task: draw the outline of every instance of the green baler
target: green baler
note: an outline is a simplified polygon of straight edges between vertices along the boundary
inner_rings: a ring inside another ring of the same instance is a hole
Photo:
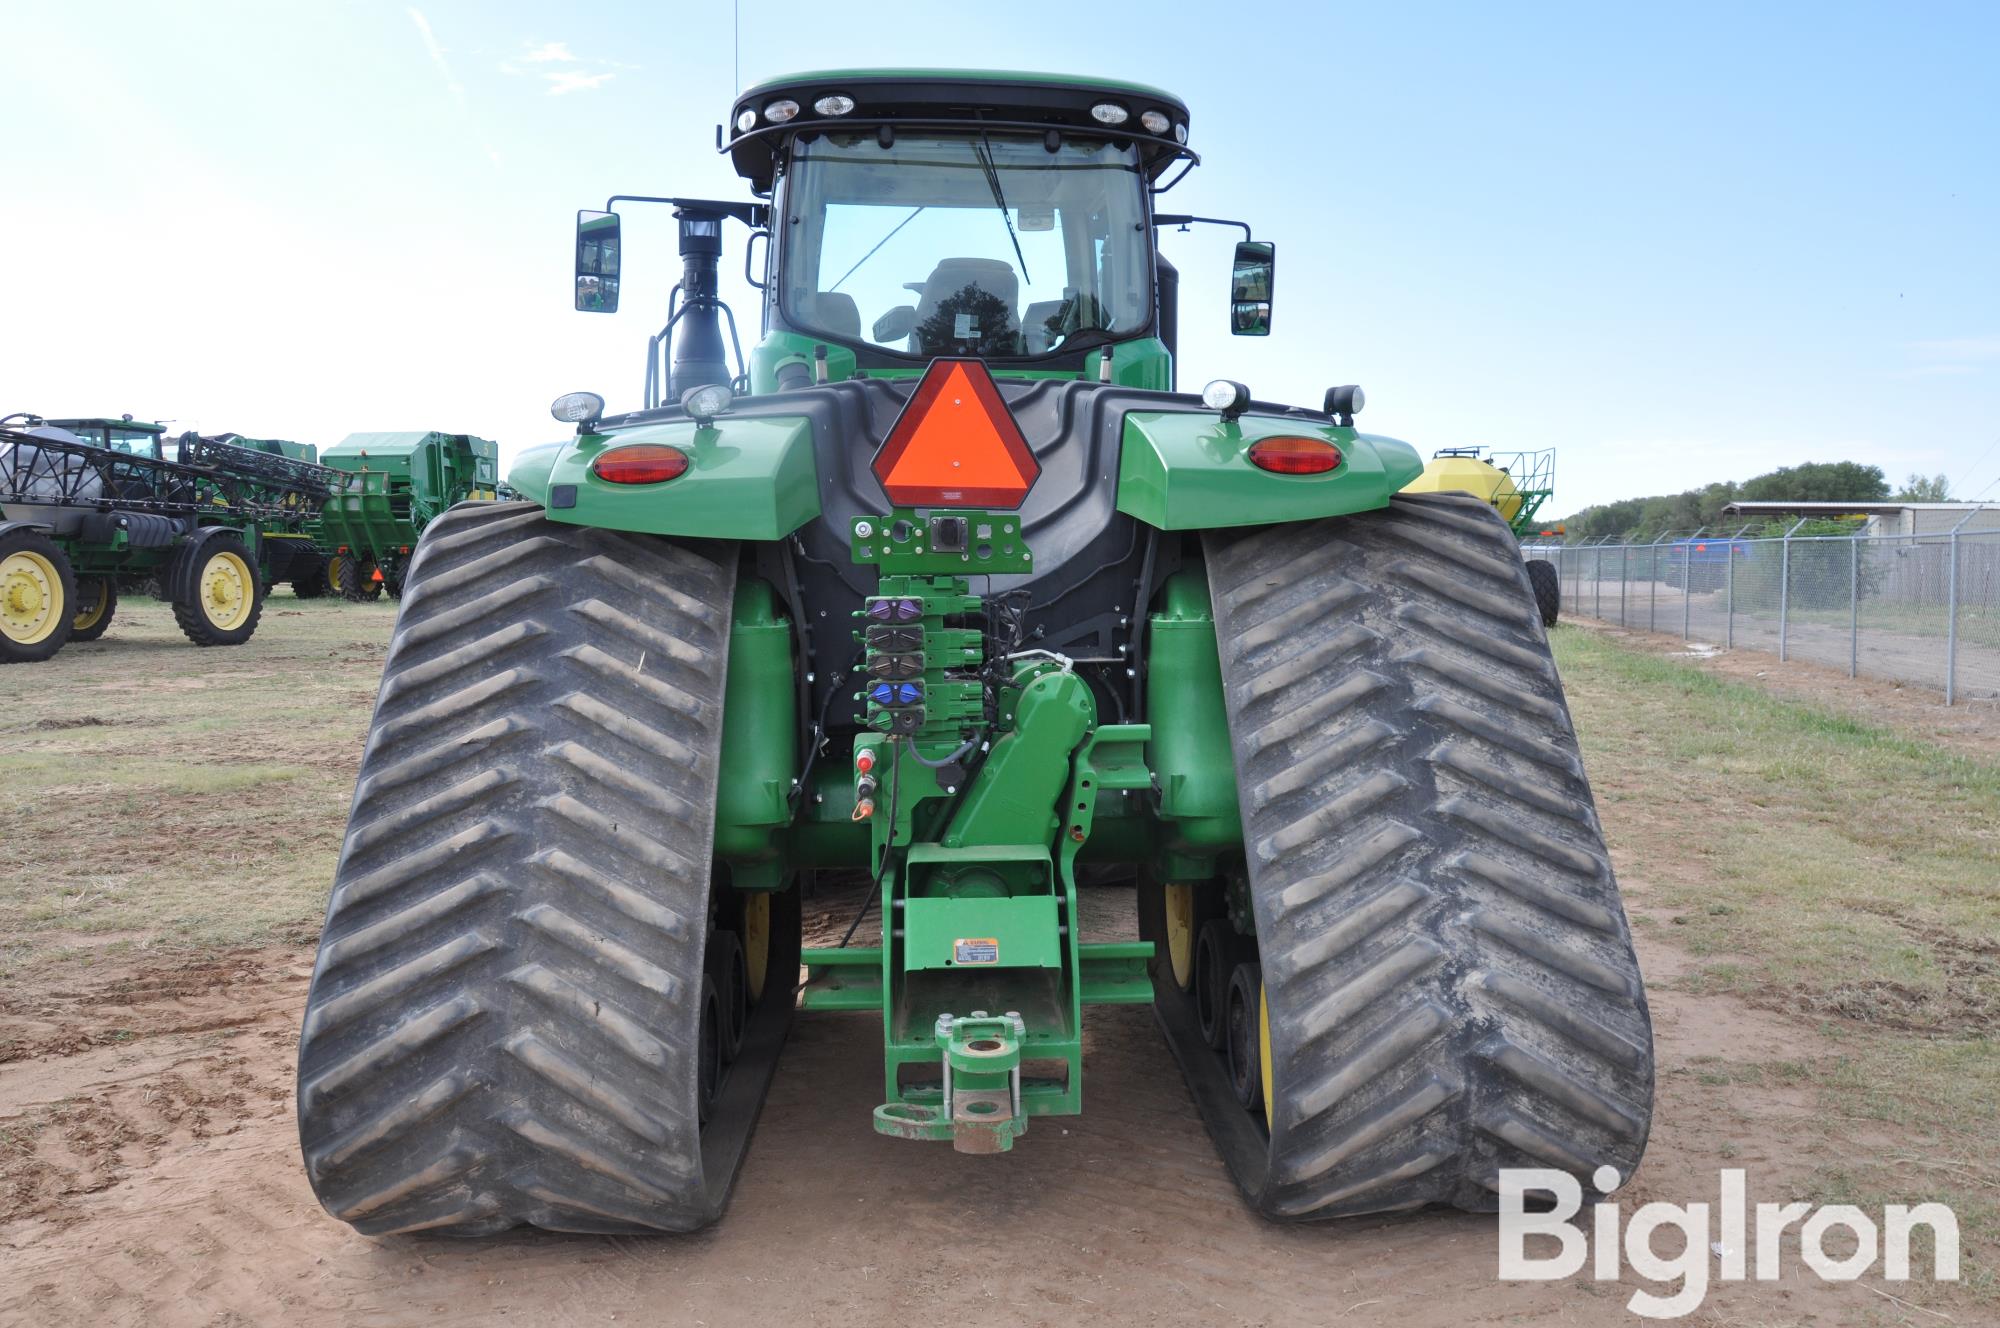
[[[350,600],[377,599],[386,590],[392,596],[399,595],[409,558],[429,522],[458,502],[496,497],[499,476],[497,443],[469,435],[428,431],[354,433],[326,451],[320,462],[346,476],[322,510],[317,538],[328,554],[328,582]]]
[[[1356,429],[1360,390],[1336,385],[1316,408],[1266,402],[1232,379],[1177,391],[1178,280],[1157,237],[1202,219],[1156,206],[1194,160],[1183,103],[1145,85],[1027,74],[842,70],[763,83],[730,107],[727,151],[753,200],[615,199],[578,217],[576,308],[618,308],[621,200],[673,206],[684,270],[649,350],[641,408],[614,414],[587,391],[555,401],[573,435],[520,454],[508,478],[521,501],[463,504],[430,524],[413,559],[330,902],[301,1037],[297,1106],[307,1172],[324,1206],[362,1231],[693,1230],[719,1217],[796,1010],[880,1017],[883,1134],[991,1154],[1035,1145],[1034,1120],[1083,1110],[1087,1007],[1149,1003],[1245,1200],[1269,1218],[1314,1219],[1440,1203],[1491,1210],[1505,1167],[1558,1168],[1594,1189],[1637,1166],[1650,1124],[1653,1076],[1648,1006],[1563,695],[1512,532],[1492,506],[1466,494],[1398,494],[1423,468],[1409,445]],[[764,235],[762,338],[733,364],[716,279],[730,221]],[[1276,253],[1241,226],[1226,315],[1234,334],[1268,334]],[[801,948],[804,884],[848,880],[863,898],[838,943]],[[1124,882],[1137,930],[1086,935],[1078,890]]]

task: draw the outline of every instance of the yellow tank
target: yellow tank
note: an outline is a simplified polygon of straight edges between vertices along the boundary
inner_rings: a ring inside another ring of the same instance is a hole
[[[1510,525],[1521,511],[1522,497],[1507,473],[1477,457],[1465,455],[1439,455],[1429,461],[1420,476],[1407,485],[1403,491],[1421,493],[1461,491],[1470,493],[1492,504]]]

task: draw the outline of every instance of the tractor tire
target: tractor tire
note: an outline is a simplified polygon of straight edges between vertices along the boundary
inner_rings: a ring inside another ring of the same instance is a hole
[[[384,583],[374,579],[375,563],[371,560],[358,558],[352,555],[342,555],[333,570],[338,577],[335,587],[345,600],[357,603],[377,601],[382,597]]]
[[[1526,570],[1544,628],[1556,626],[1559,618],[1561,595],[1561,583],[1557,568],[1547,560],[1534,559],[1526,561]]]
[[[329,591],[334,594],[340,594],[345,565],[351,560],[351,555],[345,552],[336,551],[327,555],[324,568],[324,575]]]
[[[1626,921],[1536,603],[1508,527],[1489,506],[1465,494],[1400,495],[1375,513],[1208,536],[1207,559],[1238,784],[1261,979],[1263,1110],[1246,1110],[1247,1082],[1203,1038],[1191,1004],[1156,964],[1156,1011],[1206,1121],[1247,1200],[1269,1218],[1315,1219],[1444,1203],[1476,1212],[1495,1209],[1501,1168],[1555,1168],[1581,1178],[1587,1194],[1600,1165],[1630,1177],[1648,1138],[1654,1080],[1650,1018]],[[1162,927],[1163,890],[1143,901],[1153,929]]]
[[[51,657],[72,637],[76,602],[75,574],[66,555],[56,543],[36,530],[18,528],[0,533],[0,664],[40,662]]]
[[[74,615],[70,637],[72,643],[93,641],[102,637],[111,625],[118,603],[118,589],[116,579],[110,575],[78,578],[78,609]]]
[[[242,644],[254,634],[262,612],[263,590],[256,563],[240,533],[232,529],[217,527],[202,531],[181,547],[164,581],[177,623],[191,642],[202,647]]]
[[[309,1178],[323,1206],[367,1235],[426,1230],[481,1236],[523,1224],[574,1232],[690,1231],[720,1216],[766,1092],[793,1010],[799,946],[797,888],[758,907],[768,922],[770,980],[749,1013],[735,1062],[724,1065],[720,1003],[707,961],[712,925],[729,927],[744,905],[710,875],[736,546],[632,536],[547,521],[535,503],[460,505],[430,525],[414,558],[386,664],[307,1002],[298,1062],[299,1126]]]
[[[289,583],[295,597],[302,599],[315,599],[325,597],[330,590],[328,561],[324,557],[301,554],[296,556],[293,567],[287,570],[291,572]]]

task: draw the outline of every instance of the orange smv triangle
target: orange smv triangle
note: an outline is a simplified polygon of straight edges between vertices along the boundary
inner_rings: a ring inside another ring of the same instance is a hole
[[[896,506],[1018,508],[1039,476],[1039,465],[983,362],[972,358],[934,359],[897,419],[872,466],[889,500]]]

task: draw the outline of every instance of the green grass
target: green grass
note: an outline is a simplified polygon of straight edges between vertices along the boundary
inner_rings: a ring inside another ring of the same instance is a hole
[[[1708,989],[1779,998],[1808,1014],[1832,1013],[1889,1026],[1962,1033],[2000,1025],[2000,767],[1671,659],[1629,649],[1592,633],[1559,629],[1554,640],[1614,850],[1619,847],[1621,811],[1643,824],[1664,818],[1679,828],[1671,854],[1648,853],[1639,869],[1655,903],[1670,910],[1671,939],[1699,956],[1716,956],[1700,974]]]
[[[1559,628],[1553,639],[1610,844],[1635,907],[1639,932],[1682,948],[1699,961],[1677,984],[1696,993],[1720,992],[1801,1016],[1800,1055],[1756,1062],[1699,1056],[1662,1072],[1692,1075],[1726,1114],[1733,1090],[1805,1090],[1822,1127],[1801,1199],[1863,1205],[1941,1201],[1954,1207],[1966,1242],[1966,1290],[1985,1305],[2000,1299],[1991,1252],[2000,1236],[2000,1041],[2000,768],[1810,703],[1787,698],[1589,632]]]
[[[284,591],[269,599],[257,634],[241,648],[197,649],[182,638],[167,608],[135,595],[122,601],[111,631],[100,642],[68,646],[50,661],[0,670],[0,805],[9,809],[0,860],[0,977],[17,977],[49,962],[88,962],[162,945],[229,946],[314,934],[323,911],[394,606],[296,600]]]

